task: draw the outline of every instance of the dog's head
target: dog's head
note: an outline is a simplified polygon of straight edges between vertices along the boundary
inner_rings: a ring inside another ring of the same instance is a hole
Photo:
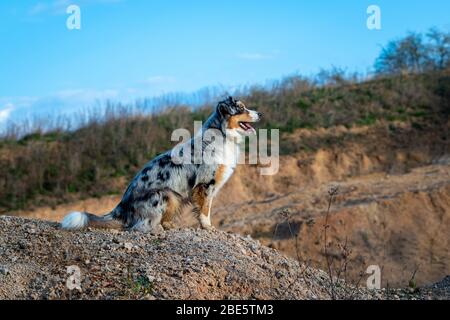
[[[262,114],[256,111],[247,109],[243,102],[236,100],[229,96],[227,99],[219,102],[217,106],[217,112],[224,118],[226,130],[238,133],[242,135],[256,134],[256,131],[251,124],[252,123],[260,121]]]

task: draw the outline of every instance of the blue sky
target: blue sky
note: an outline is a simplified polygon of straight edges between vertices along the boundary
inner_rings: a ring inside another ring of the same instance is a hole
[[[273,0],[130,0],[30,0],[12,1],[1,0],[0,7],[0,125],[10,119],[48,113],[54,114],[84,109],[107,99],[128,102],[137,98],[148,97],[175,91],[191,92],[206,86],[222,85],[226,87],[231,86],[260,83],[294,73],[310,75],[333,65],[353,71],[369,72],[382,45],[411,31],[423,32],[433,26],[450,31],[450,2],[439,0],[416,1],[396,0],[343,0],[339,1]],[[381,7],[382,30],[371,31],[366,28],[367,8],[371,3]],[[66,9],[72,3],[81,7],[81,30],[68,30]]]

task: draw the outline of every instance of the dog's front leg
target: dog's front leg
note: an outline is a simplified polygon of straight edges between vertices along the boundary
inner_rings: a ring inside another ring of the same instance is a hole
[[[202,184],[195,187],[192,192],[192,201],[194,205],[194,210],[196,211],[201,227],[208,230],[214,229],[211,223],[211,208],[213,197],[213,186],[209,185]]]

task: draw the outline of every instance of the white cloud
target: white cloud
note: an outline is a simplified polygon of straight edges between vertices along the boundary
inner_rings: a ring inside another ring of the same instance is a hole
[[[76,1],[66,0],[51,0],[47,1],[39,1],[28,10],[29,15],[34,16],[44,14],[62,15],[66,13],[67,8],[72,4],[76,4],[81,7],[89,5],[104,4],[110,4],[119,3],[125,0],[80,0]]]
[[[0,104],[3,108],[0,107],[0,124],[4,124],[8,120],[20,122],[21,119],[32,119],[36,116],[39,117],[52,115],[56,116],[69,113],[80,110],[93,107],[103,103],[108,100],[122,101],[121,92],[111,89],[100,90],[92,89],[70,89],[56,92],[40,97],[0,97]]]
[[[8,103],[5,107],[0,110],[0,123],[2,123],[8,120],[11,114],[11,113],[15,108],[13,104],[12,103]]]
[[[29,14],[34,16],[42,13],[48,10],[48,5],[44,3],[40,2],[31,7],[30,11],[29,9]]]
[[[33,16],[47,13],[54,14],[65,14],[67,7],[71,4],[69,0],[55,0],[51,1],[41,1],[32,6],[29,11],[29,15]]]
[[[126,104],[131,104],[137,100],[149,97],[157,97],[163,94],[176,91],[174,87],[179,83],[176,77],[168,75],[154,75],[146,78],[128,87],[107,88],[103,89],[89,88],[68,88],[64,90],[56,91],[42,96],[36,97],[14,96],[16,97],[0,97],[0,132],[6,119],[19,123],[24,119],[31,119],[45,117],[57,117],[61,115],[68,115],[99,107],[103,107],[107,101],[111,101]]]

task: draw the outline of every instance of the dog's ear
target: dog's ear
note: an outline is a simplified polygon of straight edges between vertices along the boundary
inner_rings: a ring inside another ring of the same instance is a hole
[[[232,110],[233,103],[234,101],[232,97],[228,97],[228,98],[224,100],[219,102],[217,106],[217,110],[219,113],[220,114],[225,117],[228,116],[233,115],[233,108]]]
[[[227,104],[222,101],[223,102],[219,102],[217,106],[217,110],[219,114],[225,117],[231,115],[230,112],[230,110],[228,104]]]
[[[237,102],[233,97],[229,96],[228,98],[224,100],[219,102],[217,106],[217,111],[223,116],[231,116],[237,114],[238,106]]]

